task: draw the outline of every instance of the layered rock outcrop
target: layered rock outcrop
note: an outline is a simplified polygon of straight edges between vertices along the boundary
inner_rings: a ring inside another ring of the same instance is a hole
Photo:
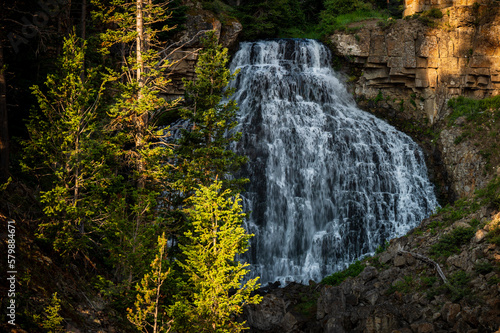
[[[483,98],[500,94],[500,16],[500,1],[463,1],[407,0],[405,15],[414,14],[403,19],[382,22],[382,26],[375,21],[366,21],[356,32],[338,32],[329,37],[333,50],[348,61],[351,70],[351,88],[361,107],[374,112],[396,125],[403,123],[402,130],[408,132],[408,127],[418,134],[431,127],[435,137],[415,138],[426,147],[429,165],[434,171],[434,181],[440,184],[441,195],[448,200],[473,194],[475,190],[484,186],[491,177],[491,172],[485,174],[484,142],[466,140],[458,144],[465,131],[461,125],[450,128],[444,120],[451,111],[446,104],[450,98],[460,96]],[[499,166],[493,165],[493,172]]]
[[[461,95],[481,98],[500,94],[500,7],[500,3],[493,1],[472,2],[468,1],[445,1],[434,7],[433,2],[423,1],[414,6],[408,1],[408,14],[431,7],[440,9],[443,15],[441,19],[426,18],[425,22],[416,18],[385,22],[385,28],[375,24],[368,24],[355,33],[339,32],[329,38],[338,54],[346,57],[364,71],[355,84],[355,95],[373,99],[380,94],[394,109],[411,113],[414,119],[428,118],[432,124],[446,114],[446,101],[452,97]],[[412,99],[407,97],[413,94]]]

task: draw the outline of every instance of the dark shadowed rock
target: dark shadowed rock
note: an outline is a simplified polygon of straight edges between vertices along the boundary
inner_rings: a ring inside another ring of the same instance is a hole
[[[344,294],[341,288],[337,287],[326,286],[321,290],[321,294],[318,300],[317,315],[317,319],[321,319],[328,315],[334,315],[344,311],[346,306],[346,302]]]
[[[362,279],[366,282],[367,282],[375,278],[378,274],[378,272],[376,268],[372,266],[367,266],[360,275]]]
[[[255,328],[262,330],[270,330],[277,327],[281,325],[282,322],[285,315],[285,304],[283,300],[272,294],[266,294],[261,303],[257,305],[252,305],[245,307],[245,315],[248,325]]]

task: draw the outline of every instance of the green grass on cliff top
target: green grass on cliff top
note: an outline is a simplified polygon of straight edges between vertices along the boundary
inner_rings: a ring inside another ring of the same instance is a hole
[[[485,111],[489,109],[497,110],[494,112],[500,115],[500,95],[496,96],[479,100],[475,99],[468,98],[461,96],[453,98],[448,101],[448,106],[452,109],[452,113],[449,117],[449,122],[451,126],[457,118],[465,116],[467,120],[475,120],[479,116]]]
[[[323,15],[322,20],[320,27],[322,34],[327,35],[340,30],[349,31],[352,29],[360,28],[363,26],[362,21],[374,19],[386,20],[391,16],[384,11],[382,11],[371,9],[360,9],[350,13],[342,14],[337,16],[329,15]],[[359,22],[361,22],[355,26],[357,27],[349,27],[353,24]]]

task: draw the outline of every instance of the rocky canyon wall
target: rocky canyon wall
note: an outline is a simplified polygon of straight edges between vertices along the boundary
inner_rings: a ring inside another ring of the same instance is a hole
[[[450,98],[460,96],[483,98],[500,94],[500,1],[420,1],[406,0],[405,19],[383,22],[369,21],[350,29],[350,32],[338,32],[328,38],[335,53],[348,61],[351,71],[349,81],[354,95],[363,109],[372,110],[393,123],[404,122],[417,132],[425,129],[432,130],[436,136],[420,138],[420,142],[427,146],[430,167],[434,170],[435,182],[441,185],[441,194],[450,199],[472,195],[476,189],[484,187],[495,172],[500,174],[497,165],[493,166],[493,173],[484,173],[487,162],[481,154],[483,144],[474,138],[457,143],[465,130],[461,127],[448,127],[444,119],[451,112],[446,103]],[[443,14],[442,18],[436,18],[436,8]],[[408,132],[408,128],[399,128]]]
[[[440,1],[436,8],[433,1],[416,1],[408,0],[406,13],[415,13],[430,7],[440,9],[443,14],[441,19],[428,18],[424,20],[407,16],[404,20],[389,21],[384,28],[374,23],[368,23],[356,32],[338,32],[329,38],[338,54],[348,57],[352,63],[363,69],[363,73],[355,85],[355,95],[370,98],[376,97],[380,92],[384,97],[391,96],[389,103],[396,109],[401,109],[401,100],[405,103],[409,103],[407,96],[414,94],[413,107],[408,109],[416,119],[427,118],[433,123],[445,115],[447,99],[460,95],[481,98],[500,94],[500,3],[496,1],[485,2],[455,1]]]

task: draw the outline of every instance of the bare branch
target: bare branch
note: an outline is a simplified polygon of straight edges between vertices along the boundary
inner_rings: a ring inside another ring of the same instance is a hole
[[[416,258],[431,264],[434,265],[435,268],[441,278],[445,284],[449,284],[449,283],[441,268],[438,263],[431,259],[427,257],[417,253],[410,252],[403,250],[399,250],[398,253],[401,254],[408,254]]]

